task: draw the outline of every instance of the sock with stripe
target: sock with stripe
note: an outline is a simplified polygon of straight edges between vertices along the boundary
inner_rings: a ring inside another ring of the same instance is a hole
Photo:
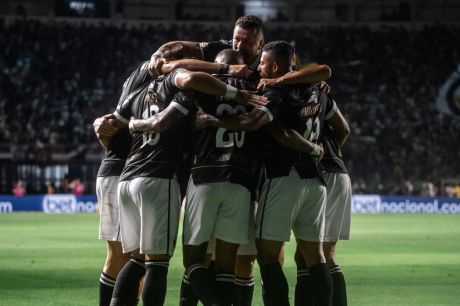
[[[254,285],[254,279],[253,277],[247,278],[239,277],[235,277],[235,295],[236,299],[235,306],[251,306],[253,297]]]
[[[341,266],[335,265],[337,266],[334,266],[329,269],[330,271],[333,283],[333,300],[332,305],[335,306],[347,306],[347,296],[345,279],[340,267]]]
[[[216,273],[215,280],[215,287],[219,304],[223,306],[225,305],[232,306],[235,299],[235,276],[233,272],[227,272],[221,271]]]
[[[192,288],[194,295],[202,302],[204,306],[209,306],[217,304],[217,299],[213,289],[209,280],[210,278],[207,268],[201,264],[194,264],[189,267],[186,272],[188,276],[188,279]]]
[[[145,274],[145,269],[143,261],[138,259],[130,259],[126,265],[122,269],[117,277],[116,283],[114,289],[110,306],[133,306],[137,305],[137,301],[139,289],[139,285],[140,281]]]
[[[314,294],[312,280],[311,276],[306,264],[304,262],[301,264],[297,264],[297,279],[295,287],[295,306],[314,306],[315,304]]]
[[[320,263],[309,267],[310,274],[311,280],[315,294],[315,306],[332,306],[332,299],[333,289],[332,278],[328,267],[326,263]]]
[[[264,289],[266,292],[266,297],[265,301],[266,305],[281,306],[289,306],[288,294],[289,294],[288,284],[279,262],[273,262],[263,266],[261,269],[261,275],[263,282]]]
[[[144,281],[144,285],[142,293],[143,306],[162,306],[165,300],[167,285],[167,278],[169,263],[169,261],[163,260],[146,260],[145,265],[146,273]]]
[[[180,292],[180,302],[179,306],[197,306],[198,302],[198,299],[193,292],[193,290],[190,284],[190,282],[186,273],[184,273],[181,285]]]
[[[99,283],[99,306],[109,306],[110,304],[111,299],[115,284],[115,279],[111,277],[103,272],[101,272]]]

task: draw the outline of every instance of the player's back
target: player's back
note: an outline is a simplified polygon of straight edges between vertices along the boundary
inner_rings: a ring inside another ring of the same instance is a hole
[[[197,131],[193,155],[192,174],[193,180],[197,184],[223,181],[227,181],[240,184],[251,190],[253,189],[255,172],[257,171],[257,162],[254,139],[254,133],[242,131],[236,132],[227,130],[223,128],[207,127]],[[249,112],[248,106],[239,105],[236,101],[225,98],[196,93],[194,99],[199,106],[207,113],[218,116],[222,116]],[[232,86],[242,89],[254,90],[255,86],[246,80],[227,76],[217,76],[223,81]]]
[[[187,140],[191,137],[192,125],[191,115],[180,120],[164,132],[158,133],[134,134],[131,148],[121,180],[127,180],[136,177],[147,177],[170,178],[177,172]],[[117,110],[117,117],[123,121],[128,122],[131,117],[138,119],[146,119],[164,110],[172,103],[180,104],[181,108],[190,111],[194,111],[194,106],[180,91],[175,84],[175,71],[158,78],[143,86],[128,97]]]
[[[279,106],[277,118],[283,126],[294,129],[308,140],[317,143],[322,135],[322,131],[321,127],[324,120],[326,109],[332,107],[327,105],[327,100],[324,93],[316,86],[311,86],[310,85],[292,85],[271,87],[264,92],[264,96],[268,97],[269,100],[278,100]],[[264,142],[263,151],[267,174],[268,178],[284,176],[288,175],[291,167],[295,167],[300,176],[304,178],[319,177],[319,172],[317,168],[316,161],[311,155],[292,150],[285,147],[280,144],[267,134],[264,138]]]
[[[128,128],[124,128],[117,133],[113,138],[105,153],[104,157],[98,172],[98,176],[102,177],[107,176],[119,176],[125,165],[126,159],[130,151],[132,140]],[[152,80],[152,79],[148,72],[148,65],[149,61],[145,61],[140,64],[130,75],[123,84],[122,91],[117,106],[121,105],[131,92],[132,93]]]

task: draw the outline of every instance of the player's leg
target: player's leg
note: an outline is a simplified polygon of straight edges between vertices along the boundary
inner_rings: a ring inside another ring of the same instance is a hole
[[[289,305],[288,296],[288,284],[279,261],[280,253],[283,247],[283,243],[289,241],[292,227],[292,216],[302,193],[304,183],[299,177],[295,170],[291,170],[289,176],[270,179],[265,182],[262,190],[262,194],[257,211],[256,224],[256,235],[257,259],[260,267],[264,291],[265,300],[266,305]]]
[[[236,259],[235,270],[235,295],[236,297],[235,302],[235,306],[250,306],[252,303],[254,287],[254,283],[253,268],[256,255],[237,255]]]
[[[252,303],[254,287],[254,279],[253,272],[254,262],[256,258],[257,252],[255,244],[255,221],[257,205],[257,201],[251,201],[248,229],[248,235],[249,241],[247,244],[243,244],[239,246],[236,259],[235,270],[235,306],[250,306]]]
[[[324,238],[325,217],[326,203],[326,189],[319,179],[306,179],[304,184],[305,192],[299,205],[298,210],[295,214],[293,230],[296,237],[298,246],[308,266],[311,282],[314,285],[315,301],[316,306],[329,306],[332,302],[332,280],[325,259],[321,242]]]
[[[265,292],[265,297],[264,301],[266,306],[282,306],[289,305],[288,294],[288,285],[287,280],[282,270],[282,267],[278,260],[280,252],[283,246],[283,241],[278,241],[261,239],[257,239],[256,244],[258,253],[257,258],[260,268],[261,275]]]
[[[147,178],[139,178],[134,180],[137,186],[133,189],[133,193],[136,197],[140,205],[141,217],[141,227],[140,252],[145,254],[145,266],[146,272],[142,294],[143,305],[148,306],[159,306],[164,304],[167,286],[167,277],[169,265],[169,261],[174,251],[178,228],[180,205],[180,190],[176,179]]]
[[[212,288],[211,277],[205,262],[208,242],[211,238],[214,228],[215,221],[219,207],[220,199],[216,197],[214,184],[207,184],[195,185],[191,177],[187,190],[186,202],[184,215],[183,232],[183,262],[186,270],[184,276],[184,287],[189,286],[193,292],[194,296],[198,298],[205,306],[217,304],[217,298],[215,292]],[[188,302],[194,303],[186,299],[188,297],[181,295],[181,305],[189,305]]]
[[[139,291],[139,284],[142,278],[145,274],[144,259],[144,255],[139,255],[140,237],[140,216],[139,207],[131,196],[130,186],[133,181],[121,181],[118,186],[118,200],[120,204],[120,231],[122,239],[122,244],[123,252],[131,254],[131,258],[120,272],[117,278],[110,306],[136,305]]]
[[[109,306],[115,284],[116,279],[119,272],[129,259],[128,255],[123,254],[120,240],[119,229],[119,208],[117,196],[118,176],[111,176],[109,177],[98,177],[96,183],[96,190],[99,206],[100,217],[99,230],[99,239],[107,241],[107,253],[106,258],[102,272],[100,276],[99,295],[99,306]]]
[[[219,300],[222,305],[231,305],[235,299],[235,269],[236,255],[240,244],[245,244],[249,243],[248,232],[250,215],[253,216],[253,210],[251,210],[250,193],[248,189],[242,185],[228,182],[219,182],[221,196],[222,200],[218,211],[214,233],[216,240],[215,264],[216,268],[216,282],[215,282]]]
[[[119,273],[124,266],[129,260],[129,254],[123,254],[122,249],[121,242],[115,241],[107,241],[107,254],[104,266],[103,271],[100,276],[99,299],[99,306],[108,306],[110,303],[115,285],[116,279]]]
[[[315,306],[314,294],[315,295],[312,282],[306,261],[300,250],[298,246],[297,246],[294,258],[296,265],[297,272],[297,276],[295,288],[295,306]]]
[[[232,305],[235,298],[235,276],[234,272],[235,268],[236,255],[239,244],[231,243],[217,239],[216,240],[215,280],[215,287],[217,295],[218,300],[220,305]]]
[[[340,173],[327,173],[325,176],[328,188],[327,192],[326,223],[323,248],[327,264],[329,268],[333,282],[333,306],[340,306],[347,305],[347,296],[345,279],[341,269],[336,260],[336,244],[338,240],[349,240],[351,213],[351,183],[348,174]]]
[[[326,262],[329,268],[333,283],[333,299],[332,306],[347,306],[347,299],[346,284],[344,276],[341,269],[336,260],[336,242],[323,242],[323,248],[326,259]]]

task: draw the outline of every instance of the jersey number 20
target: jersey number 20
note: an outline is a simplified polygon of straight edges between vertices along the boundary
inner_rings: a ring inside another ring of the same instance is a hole
[[[221,148],[226,148],[235,146],[237,147],[241,147],[244,145],[245,133],[244,131],[238,132],[230,132],[223,128],[218,128],[216,135],[216,147]],[[227,115],[232,115],[242,113],[247,113],[246,108],[242,105],[238,105],[234,107],[228,104],[220,104],[217,109],[216,112],[218,116]]]

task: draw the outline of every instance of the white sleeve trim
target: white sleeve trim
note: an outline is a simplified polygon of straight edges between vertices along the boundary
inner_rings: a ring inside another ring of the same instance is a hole
[[[177,84],[177,78],[180,73],[188,71],[187,70],[183,68],[179,68],[175,70],[174,73],[174,85],[179,88],[179,86]]]
[[[258,109],[262,110],[264,112],[268,115],[270,123],[272,120],[273,122],[274,116],[272,113],[267,107],[263,106],[259,106]]]
[[[116,111],[113,113],[116,118],[122,122],[126,124],[129,124],[129,121],[131,120],[127,119],[121,115]]]
[[[331,110],[330,110],[328,114],[326,114],[325,119],[325,120],[329,120],[337,111],[337,106],[334,100],[333,101],[333,106]]]
[[[170,105],[173,107],[174,107],[182,113],[182,114],[187,115],[189,112],[189,110],[180,104],[175,101],[172,101]]]

